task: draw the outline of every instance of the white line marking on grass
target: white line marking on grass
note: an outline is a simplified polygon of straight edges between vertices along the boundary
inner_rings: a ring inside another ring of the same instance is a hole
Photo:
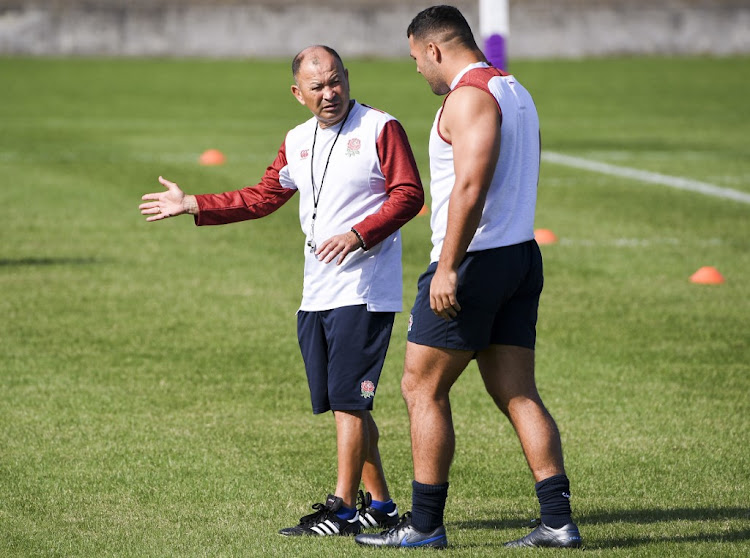
[[[750,204],[750,194],[704,182],[621,166],[596,161],[553,152],[545,151],[542,155],[542,160],[557,164],[625,178],[629,178],[643,182],[658,184],[682,190],[696,192],[715,197],[737,201]]]

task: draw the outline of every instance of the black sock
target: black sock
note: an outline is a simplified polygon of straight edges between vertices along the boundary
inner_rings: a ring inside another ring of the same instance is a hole
[[[557,529],[562,527],[568,523],[572,522],[571,513],[569,480],[565,474],[553,476],[536,483],[535,487],[537,496],[540,504],[541,516],[541,521],[549,527]]]
[[[418,530],[425,533],[429,533],[443,524],[443,516],[447,495],[449,483],[434,485],[423,484],[413,481],[412,484],[413,489],[412,498],[412,525]]]

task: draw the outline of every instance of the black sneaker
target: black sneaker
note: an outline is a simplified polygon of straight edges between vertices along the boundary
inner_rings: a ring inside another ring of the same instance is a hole
[[[372,507],[372,495],[368,492],[359,491],[358,511],[360,522],[363,528],[377,528],[386,529],[394,526],[399,522],[398,509],[394,504],[394,509],[388,513]]]
[[[350,536],[360,533],[360,524],[358,511],[352,519],[341,519],[335,513],[343,506],[343,499],[330,494],[324,504],[318,503],[312,505],[315,512],[301,518],[298,526],[281,529],[278,533],[285,536],[322,536],[337,535]]]
[[[572,522],[558,529],[551,528],[540,522],[538,526],[532,532],[525,536],[516,540],[506,543],[504,547],[543,547],[566,548],[580,548],[582,544],[582,539],[578,527]]]
[[[442,549],[447,547],[447,539],[445,529],[443,525],[428,533],[423,533],[412,526],[411,521],[411,512],[406,512],[401,518],[400,522],[394,527],[379,534],[360,534],[355,537],[355,542],[361,545],[379,547],[428,547]]]

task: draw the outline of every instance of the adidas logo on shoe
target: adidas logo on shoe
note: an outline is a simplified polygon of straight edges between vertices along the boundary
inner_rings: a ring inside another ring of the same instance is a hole
[[[297,526],[281,529],[278,533],[284,536],[334,536],[338,535],[349,536],[358,534],[361,530],[359,513],[357,511],[352,519],[343,519],[337,516],[336,512],[343,506],[343,499],[329,494],[325,503],[317,503],[312,506],[315,512],[301,518]]]

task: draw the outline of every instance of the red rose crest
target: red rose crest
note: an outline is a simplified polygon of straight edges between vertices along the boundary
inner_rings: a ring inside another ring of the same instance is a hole
[[[374,397],[375,391],[375,385],[372,381],[366,380],[361,383],[361,396],[366,399]]]
[[[347,156],[351,157],[360,154],[361,142],[359,138],[353,138],[348,141],[347,147]]]
[[[300,153],[300,158],[302,159],[306,159],[309,155],[309,150],[307,149],[303,149]]]

